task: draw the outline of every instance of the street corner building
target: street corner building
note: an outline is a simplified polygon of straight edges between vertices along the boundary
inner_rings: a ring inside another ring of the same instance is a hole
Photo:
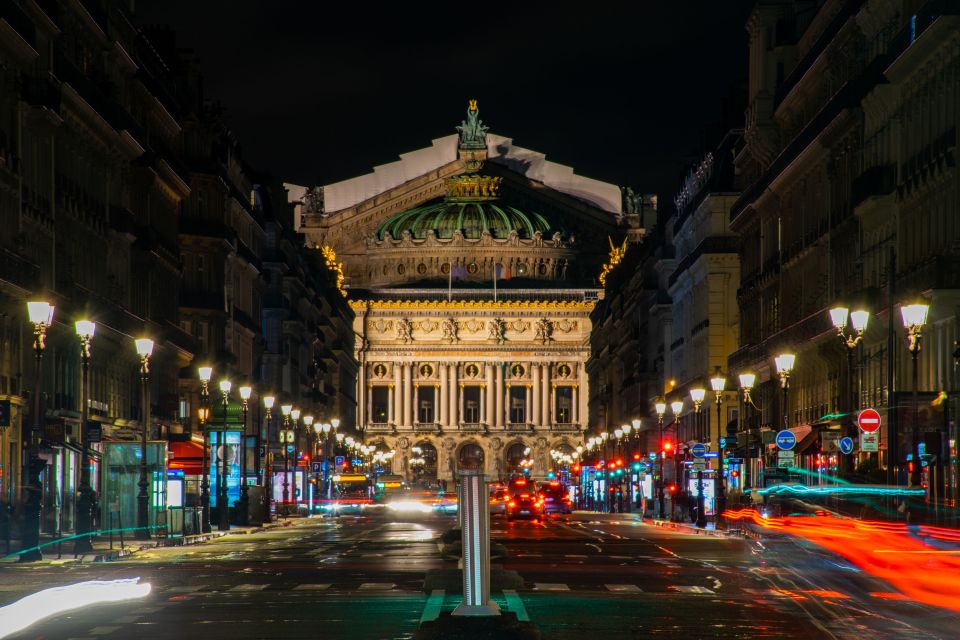
[[[358,420],[368,442],[385,449],[396,449],[392,472],[424,480],[452,480],[465,469],[481,469],[493,478],[504,478],[518,470],[521,460],[533,460],[533,476],[542,478],[551,467],[550,450],[574,452],[586,429],[589,386],[586,363],[590,355],[591,313],[602,291],[597,281],[612,245],[638,241],[645,233],[639,216],[630,212],[619,186],[579,176],[571,168],[548,161],[543,154],[516,146],[511,139],[487,132],[474,100],[456,133],[433,141],[430,147],[402,154],[399,161],[376,167],[373,173],[317,188],[287,187],[300,206],[300,230],[308,243],[338,257],[355,316]]]

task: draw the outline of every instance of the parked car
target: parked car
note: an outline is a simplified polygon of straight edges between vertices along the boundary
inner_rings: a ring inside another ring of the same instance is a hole
[[[520,494],[512,497],[507,503],[506,516],[507,520],[522,519],[536,519],[542,517],[543,513],[543,502],[537,495],[524,494]]]

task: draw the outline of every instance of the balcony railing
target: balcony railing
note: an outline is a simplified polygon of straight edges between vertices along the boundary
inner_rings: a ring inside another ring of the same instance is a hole
[[[580,432],[580,425],[576,423],[558,423],[551,425],[550,430],[556,432]]]
[[[506,431],[514,433],[524,432],[528,432],[532,430],[532,424],[524,422],[517,423],[508,423],[506,426]]]
[[[466,423],[461,423],[459,426],[459,430],[462,432],[472,432],[470,433],[484,432],[486,429],[486,425],[482,423],[476,422],[470,422]]]

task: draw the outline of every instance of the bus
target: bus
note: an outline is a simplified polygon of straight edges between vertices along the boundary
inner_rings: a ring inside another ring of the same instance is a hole
[[[359,512],[372,502],[373,489],[372,484],[367,475],[356,473],[334,474],[331,478],[331,485],[330,496],[324,496],[321,502],[321,509],[328,512],[343,513]]]

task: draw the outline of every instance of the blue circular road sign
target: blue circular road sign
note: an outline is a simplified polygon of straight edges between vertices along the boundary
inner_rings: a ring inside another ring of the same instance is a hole
[[[790,430],[782,430],[776,434],[776,439],[775,441],[778,447],[783,450],[791,450],[795,447],[797,442],[796,437]]]
[[[691,452],[693,456],[699,458],[703,458],[707,450],[705,445],[702,443],[695,443],[691,448]]]
[[[839,444],[840,451],[844,454],[851,454],[854,448],[854,443],[852,438],[848,437],[844,437],[840,439]]]

